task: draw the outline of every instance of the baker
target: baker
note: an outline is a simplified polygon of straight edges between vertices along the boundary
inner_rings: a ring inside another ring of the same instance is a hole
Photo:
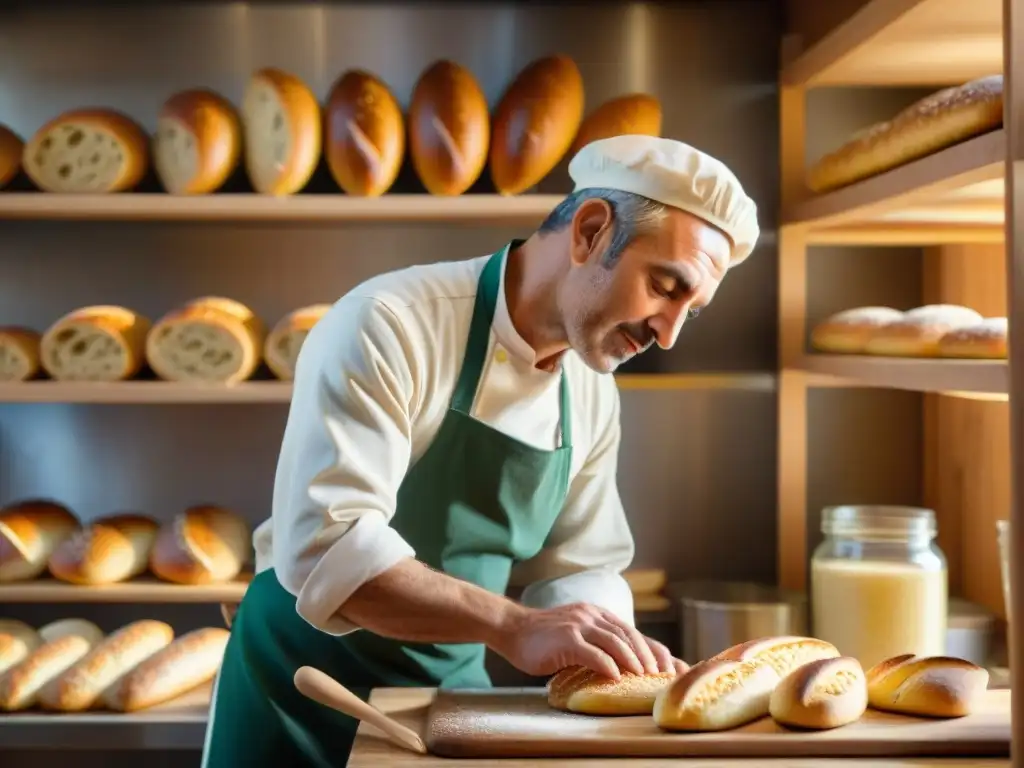
[[[297,765],[330,768],[346,765],[357,722],[304,697],[293,686],[293,674],[302,664],[317,667],[363,697],[379,686],[488,687],[485,648],[529,675],[547,676],[569,665],[583,665],[616,679],[622,673],[672,671],[678,663],[666,648],[635,629],[631,593],[622,575],[635,550],[616,484],[621,404],[612,371],[652,345],[671,349],[686,318],[708,305],[729,270],[749,257],[759,234],[755,205],[726,165],[686,144],[658,137],[622,136],[589,143],[568,165],[575,189],[528,239],[512,241],[491,255],[408,268],[371,278],[342,297],[310,332],[300,352],[275,481],[271,516],[254,534],[258,570],[238,609],[215,689],[202,761],[209,768]],[[518,602],[504,596],[512,576],[526,586]]]

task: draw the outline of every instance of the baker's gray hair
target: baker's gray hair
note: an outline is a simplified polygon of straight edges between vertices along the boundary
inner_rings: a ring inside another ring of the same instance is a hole
[[[667,213],[666,206],[648,198],[634,193],[605,188],[588,188],[571,193],[552,211],[538,229],[540,234],[562,230],[568,226],[582,203],[589,199],[599,199],[607,201],[612,208],[614,219],[612,240],[602,259],[605,266],[613,266],[627,245],[638,235],[646,233],[658,226]]]

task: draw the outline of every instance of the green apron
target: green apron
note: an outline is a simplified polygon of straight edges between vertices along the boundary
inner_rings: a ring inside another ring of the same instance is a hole
[[[256,575],[239,606],[216,684],[204,750],[203,767],[214,768],[296,765],[332,768],[346,765],[358,722],[304,697],[293,688],[293,673],[302,665],[316,666],[365,699],[373,687],[414,686],[451,688],[490,687],[482,644],[418,644],[399,642],[361,630],[339,637],[317,630],[296,613],[296,598],[281,586],[272,569]],[[561,379],[560,447],[548,452],[528,445],[469,416],[488,353],[491,325],[499,293],[503,259],[515,242],[489,258],[480,278],[461,371],[447,412],[432,444],[406,475],[397,495],[397,511],[390,523],[415,550],[420,562],[498,594],[505,594],[512,564],[533,557],[542,547],[564,503],[568,488],[571,457],[571,420],[568,388],[564,370]]]

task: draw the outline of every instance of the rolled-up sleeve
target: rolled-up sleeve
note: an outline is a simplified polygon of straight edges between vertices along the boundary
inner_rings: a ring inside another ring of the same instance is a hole
[[[389,523],[395,513],[397,493],[409,465],[411,450],[411,404],[416,385],[414,358],[393,312],[377,300],[350,295],[337,302],[308,334],[297,360],[293,394],[276,473],[272,513],[272,564],[282,585],[297,597],[297,611],[311,625],[337,636],[359,628],[338,616],[338,610],[360,586],[416,552]]]

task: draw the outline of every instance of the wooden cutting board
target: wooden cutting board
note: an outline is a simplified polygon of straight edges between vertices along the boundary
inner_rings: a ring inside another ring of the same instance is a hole
[[[439,691],[426,718],[425,737],[428,750],[437,756],[454,758],[587,756],[592,757],[865,757],[1010,756],[1010,691],[990,689],[976,713],[960,719],[925,719],[869,711],[858,722],[830,731],[792,731],[765,718],[738,729],[715,733],[681,734],[658,730],[651,717],[593,717],[560,712],[548,707],[544,688],[497,688],[486,690]]]

